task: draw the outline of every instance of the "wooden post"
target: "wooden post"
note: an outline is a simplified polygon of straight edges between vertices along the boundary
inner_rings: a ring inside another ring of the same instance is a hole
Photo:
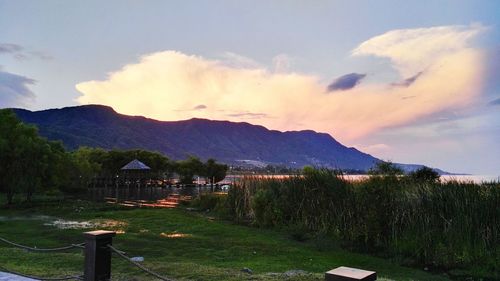
[[[361,281],[359,280],[366,281],[373,281],[377,279],[376,272],[341,266],[341,267],[336,268],[325,273],[325,281]]]
[[[115,231],[96,230],[98,231],[84,232],[85,244],[85,253],[84,276],[84,281],[108,281],[111,277],[111,250],[106,246],[112,244],[112,239],[115,235]]]

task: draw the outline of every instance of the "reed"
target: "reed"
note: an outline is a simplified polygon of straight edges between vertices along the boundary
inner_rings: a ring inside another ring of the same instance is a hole
[[[445,269],[456,268],[480,268],[496,276],[500,276],[500,183],[443,182],[423,180],[419,181],[411,177],[394,175],[390,176],[377,175],[360,182],[349,182],[333,171],[321,169],[307,171],[304,175],[281,179],[247,177],[233,187],[228,195],[226,204],[232,217],[238,222],[248,222],[260,227],[281,227],[304,230],[311,235],[327,234],[341,242],[346,247],[365,252],[370,252],[399,257],[407,263],[418,264]]]

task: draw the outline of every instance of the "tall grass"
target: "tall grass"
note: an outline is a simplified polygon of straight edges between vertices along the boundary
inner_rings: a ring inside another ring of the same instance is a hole
[[[407,262],[443,268],[479,268],[496,276],[500,275],[500,183],[478,184],[463,182],[441,182],[417,181],[408,177],[386,176],[373,176],[361,182],[352,182],[345,180],[334,172],[327,170],[313,170],[302,176],[281,179],[246,177],[229,191],[226,203],[233,218],[241,222],[245,221],[261,227],[288,227],[292,229],[302,229],[312,234],[327,234],[341,241],[344,246],[366,252],[374,252],[401,258]]]

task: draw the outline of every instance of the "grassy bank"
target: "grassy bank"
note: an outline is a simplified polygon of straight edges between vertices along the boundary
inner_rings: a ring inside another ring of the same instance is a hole
[[[459,275],[496,280],[500,280],[500,183],[480,184],[453,182],[441,183],[433,180],[394,176],[373,176],[369,179],[361,182],[351,182],[343,180],[330,170],[313,170],[304,176],[281,179],[247,178],[239,183],[230,191],[226,202],[219,204],[231,218],[237,221],[249,223],[262,228],[286,228],[299,240],[307,240],[319,236],[328,237],[340,244],[343,248],[379,256],[389,257],[409,266],[425,267],[438,271],[445,271]]]
[[[129,256],[145,256],[145,265],[167,276],[183,280],[323,280],[323,272],[341,265],[358,267],[377,271],[382,280],[448,280],[445,276],[429,274],[423,271],[399,266],[385,259],[345,251],[325,240],[311,240],[300,242],[293,240],[287,232],[238,225],[207,216],[205,213],[191,212],[179,209],[124,209],[81,201],[63,202],[46,202],[25,208],[21,207],[0,210],[0,236],[19,243],[40,247],[53,247],[70,243],[78,243],[82,241],[82,232],[89,229],[59,229],[49,224],[57,218],[78,221],[89,220],[105,224],[99,228],[125,231],[114,238],[114,246],[127,252]],[[0,243],[0,265],[18,271],[43,276],[59,276],[69,274],[81,273],[84,256],[77,250],[57,254],[31,253]],[[152,280],[150,277],[131,267],[119,258],[113,257],[113,280]],[[296,269],[304,270],[311,274],[287,277],[281,273]],[[252,275],[240,271],[244,266],[254,271]],[[168,234],[177,234],[170,238]]]

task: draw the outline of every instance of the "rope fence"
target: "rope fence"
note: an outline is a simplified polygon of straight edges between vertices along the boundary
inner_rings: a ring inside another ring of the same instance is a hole
[[[112,251],[125,260],[134,265],[143,271],[161,280],[168,281],[174,281],[174,280],[163,276],[145,267],[139,263],[134,261],[130,258],[124,254],[124,252],[117,249],[110,245],[107,246],[112,250]]]
[[[15,243],[1,237],[0,236],[0,241],[2,241],[13,246],[30,251],[34,251],[35,252],[37,251],[42,252],[46,252],[63,251],[75,248],[84,248],[85,243],[76,244],[72,244],[68,246],[53,248],[41,248],[31,247]]]
[[[51,248],[43,248],[31,247],[13,242],[1,237],[0,241],[12,246],[29,251],[38,252],[46,252],[44,253],[65,251],[73,249],[84,249],[85,258],[84,271],[84,275],[74,275],[59,277],[45,277],[35,276],[18,272],[5,268],[0,265],[0,270],[12,274],[33,279],[51,281],[73,280],[96,281],[108,281],[111,277],[111,254],[112,252],[130,263],[144,272],[160,280],[167,281],[176,281],[149,269],[127,256],[126,253],[117,249],[111,245],[112,238],[116,233],[111,231],[93,231],[84,233],[86,243],[72,244],[66,246]]]
[[[76,244],[72,244],[67,246],[52,248],[43,248],[31,247],[19,244],[8,240],[4,238],[0,237],[0,241],[15,247],[25,250],[35,252],[57,252],[64,251],[77,248],[84,248],[85,243]],[[75,275],[59,277],[43,277],[30,275],[11,270],[4,267],[0,265],[0,270],[8,273],[13,274],[27,278],[42,280],[52,281],[69,280],[83,280],[83,275]]]
[[[27,278],[40,280],[49,281],[53,281],[72,280],[83,280],[84,275],[76,275],[61,277],[54,277],[56,278],[49,277],[43,277],[35,276],[17,272],[12,270],[7,269],[2,266],[0,266],[0,270],[8,273],[20,276]]]

